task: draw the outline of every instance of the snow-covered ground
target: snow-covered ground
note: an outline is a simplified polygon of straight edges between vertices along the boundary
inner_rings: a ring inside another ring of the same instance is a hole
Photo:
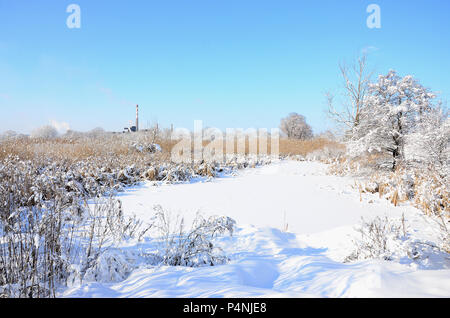
[[[363,194],[361,199],[353,178],[326,175],[326,165],[315,162],[281,161],[270,165],[239,171],[236,175],[176,185],[160,185],[150,182],[129,189],[120,195],[125,213],[134,214],[142,220],[149,220],[153,215],[152,207],[157,204],[185,218],[188,225],[198,211],[205,215],[225,215],[237,220],[237,229],[232,237],[225,236],[218,239],[218,244],[230,259],[227,264],[210,267],[187,267],[153,266],[141,263],[135,265],[126,279],[113,283],[87,282],[64,291],[60,296],[71,297],[314,297],[318,296],[327,297],[450,297],[450,260],[444,258],[423,260],[419,263],[407,260],[399,261],[369,260],[346,263],[341,262],[351,253],[353,247],[352,238],[358,236],[355,227],[363,217],[367,220],[386,215],[399,219],[404,214],[410,232],[419,239],[435,241],[437,225],[420,211],[410,206],[395,206],[373,194]],[[124,252],[144,252],[151,245],[147,242],[133,244],[128,242],[121,247]]]

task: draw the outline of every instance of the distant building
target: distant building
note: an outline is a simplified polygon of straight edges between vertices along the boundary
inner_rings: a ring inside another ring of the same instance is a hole
[[[137,132],[137,130],[136,126],[133,126],[129,127],[125,127],[123,132],[125,133],[130,132]]]
[[[132,122],[130,120],[130,126],[124,128],[123,133],[130,132],[135,132],[139,131],[139,107],[140,106],[136,105],[136,119],[135,124],[136,125],[132,126]]]

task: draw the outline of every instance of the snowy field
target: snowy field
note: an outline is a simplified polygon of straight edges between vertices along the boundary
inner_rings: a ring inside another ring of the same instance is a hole
[[[237,229],[233,235],[219,238],[218,244],[231,261],[224,265],[201,267],[152,266],[134,259],[125,279],[114,283],[86,282],[61,292],[61,297],[437,297],[450,297],[450,260],[446,258],[428,258],[417,263],[409,259],[391,260],[368,260],[344,263],[343,259],[353,250],[352,239],[358,237],[355,227],[360,223],[361,217],[369,221],[378,215],[399,218],[404,214],[409,231],[419,239],[432,241],[436,239],[437,225],[420,211],[410,206],[395,206],[373,194],[360,195],[353,178],[326,175],[327,165],[315,162],[281,161],[267,166],[239,171],[236,175],[181,184],[165,185],[149,182],[130,188],[119,195],[126,215],[134,215],[143,220],[149,220],[153,213],[152,207],[158,203],[173,214],[183,216],[189,225],[198,211],[205,215],[223,215],[236,219]],[[151,244],[147,242],[127,242],[120,246],[125,255],[144,252]]]

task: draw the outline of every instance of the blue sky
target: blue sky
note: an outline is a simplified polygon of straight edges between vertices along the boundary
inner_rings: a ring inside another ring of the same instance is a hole
[[[95,0],[47,1],[0,0],[0,132],[10,129],[26,133],[51,121],[68,123],[74,130],[87,130],[100,126],[108,130],[121,131],[134,117],[134,104],[139,103],[141,110],[141,125],[146,126],[157,121],[159,125],[192,128],[194,119],[202,119],[205,125],[221,128],[278,127],[280,118],[291,112],[302,113],[317,133],[331,127],[324,114],[326,89],[337,90],[340,86],[338,63],[345,60],[350,61],[362,51],[369,48],[369,60],[377,75],[395,68],[401,75],[412,74],[424,85],[439,93],[442,100],[450,100],[450,18],[450,2],[441,0],[421,1],[346,1],[324,0],[309,1],[293,0],[201,0],[115,1]],[[68,29],[66,8],[71,2],[81,6],[81,29]],[[381,7],[381,29],[368,29],[366,8],[373,2]]]

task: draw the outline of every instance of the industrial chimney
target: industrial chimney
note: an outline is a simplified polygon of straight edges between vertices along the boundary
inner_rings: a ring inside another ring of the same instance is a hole
[[[138,109],[138,105],[136,105],[136,131],[139,131],[139,122],[138,115],[139,117]]]

